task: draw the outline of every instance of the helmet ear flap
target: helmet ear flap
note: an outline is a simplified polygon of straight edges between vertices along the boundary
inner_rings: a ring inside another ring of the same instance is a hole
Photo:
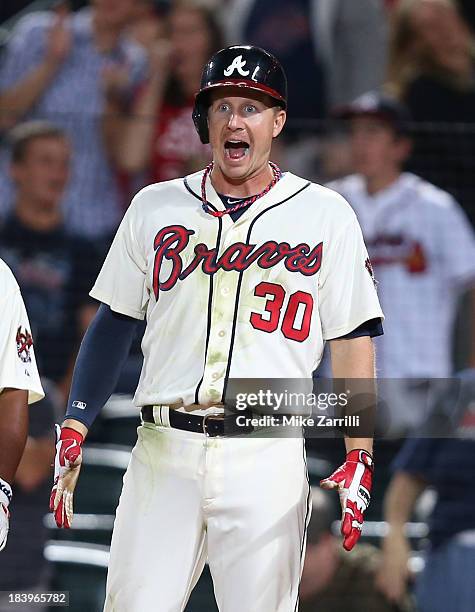
[[[203,95],[198,94],[195,99],[195,103],[192,115],[193,121],[201,141],[204,145],[209,143],[208,114],[208,106],[203,100]]]

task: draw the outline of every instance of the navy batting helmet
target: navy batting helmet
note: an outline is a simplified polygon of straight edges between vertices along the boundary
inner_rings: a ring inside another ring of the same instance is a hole
[[[209,142],[209,136],[207,116],[209,104],[209,91],[217,87],[234,86],[255,90],[265,93],[275,100],[284,110],[287,105],[287,80],[283,69],[280,63],[272,54],[258,47],[238,45],[225,48],[213,55],[204,68],[201,80],[200,91],[196,94],[193,115],[193,120],[201,141],[205,144]]]

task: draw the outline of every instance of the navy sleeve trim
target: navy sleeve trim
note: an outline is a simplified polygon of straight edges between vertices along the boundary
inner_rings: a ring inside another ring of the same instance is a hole
[[[335,339],[348,339],[367,336],[374,337],[380,336],[384,334],[383,326],[380,318],[374,318],[367,321],[352,331],[345,335]]]

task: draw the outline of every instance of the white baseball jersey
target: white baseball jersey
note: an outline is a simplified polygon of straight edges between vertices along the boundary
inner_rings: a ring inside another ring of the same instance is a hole
[[[388,188],[372,196],[368,195],[363,177],[353,175],[329,184],[350,202],[358,217],[376,274],[380,299],[386,316],[384,336],[376,339],[379,376],[388,378],[419,377],[445,377],[451,373],[451,340],[459,290],[475,279],[475,238],[473,230],[460,207],[450,195],[413,174],[404,173]]]
[[[28,403],[32,403],[43,398],[44,394],[41,384],[36,364],[30,325],[19,287],[11,271],[5,263],[0,258],[0,393],[6,388],[28,390]]]
[[[343,198],[330,190],[288,173],[265,195],[249,207],[235,223],[227,214],[218,219],[203,211],[200,198],[203,170],[185,178],[148,186],[137,194],[124,217],[91,294],[117,312],[140,319],[147,317],[147,326],[142,344],[144,363],[135,397],[136,405],[182,403],[207,405],[224,400],[228,378],[310,378],[320,361],[325,341],[348,333],[367,320],[383,316],[368,263],[368,255],[355,214]],[[209,203],[214,209],[223,210],[224,206],[208,180],[206,187]]]

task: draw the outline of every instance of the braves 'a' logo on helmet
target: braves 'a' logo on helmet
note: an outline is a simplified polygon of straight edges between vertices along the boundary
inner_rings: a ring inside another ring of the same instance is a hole
[[[246,64],[246,60],[243,60],[242,55],[237,55],[234,59],[230,65],[223,71],[224,75],[228,77],[232,75],[235,70],[242,76],[247,76],[251,73],[249,70],[245,70],[244,68]]]
[[[214,54],[204,68],[200,85],[200,89],[196,96],[193,114],[193,121],[203,144],[209,143],[208,110],[210,102],[209,91],[214,87],[234,85],[239,87],[262,91],[274,99],[281,108],[285,109],[287,105],[287,82],[284,70],[278,60],[268,52],[258,47],[242,45],[235,45],[221,50]]]
[[[23,327],[19,326],[17,331],[16,338],[17,351],[18,355],[22,362],[27,363],[31,362],[31,357],[30,350],[33,345],[33,340],[31,335],[25,327],[24,333],[21,328]]]

